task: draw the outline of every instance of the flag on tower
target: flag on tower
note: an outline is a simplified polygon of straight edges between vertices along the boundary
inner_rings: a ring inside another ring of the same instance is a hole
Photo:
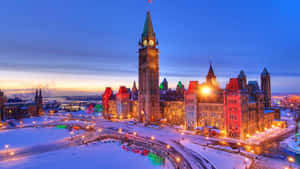
[[[152,3],[152,0],[148,0],[148,3]]]

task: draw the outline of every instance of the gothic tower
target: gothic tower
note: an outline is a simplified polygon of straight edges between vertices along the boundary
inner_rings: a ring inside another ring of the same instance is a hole
[[[247,85],[247,78],[243,70],[241,70],[239,75],[238,76],[239,83],[240,83],[243,89],[245,89]]]
[[[211,63],[209,69],[207,76],[206,77],[206,81],[208,85],[214,86],[218,86],[217,82],[216,81],[216,77],[213,70]]]
[[[270,74],[265,67],[263,71],[261,74],[261,88],[263,92],[264,96],[265,103],[265,107],[271,107],[271,89],[270,78]]]
[[[158,43],[155,36],[149,10],[147,14],[143,32],[142,35],[141,40],[139,43],[139,94],[138,98],[139,104],[139,121],[147,123],[154,123],[159,121],[161,117],[160,114],[160,105],[159,98],[160,100],[159,91],[159,51],[157,47]]]
[[[37,116],[38,116],[42,114],[43,112],[42,108],[43,104],[42,90],[41,89],[37,90],[39,89],[36,89],[35,101],[36,107],[36,112],[32,115]]]

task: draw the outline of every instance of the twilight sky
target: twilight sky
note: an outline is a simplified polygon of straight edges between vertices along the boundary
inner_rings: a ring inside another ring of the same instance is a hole
[[[54,89],[62,94],[66,91],[98,92],[103,91],[105,86],[112,86],[115,90],[121,85],[132,86],[133,80],[137,80],[138,48],[138,41],[141,35],[147,10],[150,10],[155,32],[159,40],[160,58],[160,78],[167,77],[170,86],[174,88],[178,80],[182,80],[187,88],[189,80],[204,81],[204,77],[207,73],[210,59],[212,61],[217,78],[221,86],[225,86],[230,77],[236,77],[240,70],[244,69],[249,80],[259,80],[259,76],[264,67],[267,67],[272,77],[272,92],[300,92],[300,19],[300,0],[294,0],[197,0],[153,0],[153,4],[148,4],[146,0],[91,0],[87,1],[73,0],[11,0],[1,2],[0,17],[0,87],[7,90],[16,89],[28,89],[38,87]]]

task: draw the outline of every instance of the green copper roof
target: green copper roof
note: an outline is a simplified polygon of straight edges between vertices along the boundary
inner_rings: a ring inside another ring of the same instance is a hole
[[[162,82],[159,86],[159,87],[162,91],[164,88],[163,84]]]
[[[144,26],[144,30],[142,35],[142,39],[143,38],[147,36],[154,36],[153,26],[152,25],[152,21],[150,16],[150,12],[148,10],[147,14],[146,19]]]
[[[179,88],[182,88],[182,82],[180,80],[177,85]]]

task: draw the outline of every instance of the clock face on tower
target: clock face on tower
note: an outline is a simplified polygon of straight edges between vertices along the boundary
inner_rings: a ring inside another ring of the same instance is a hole
[[[147,40],[144,40],[143,42],[143,46],[147,46]]]
[[[150,46],[154,46],[154,41],[152,40],[150,40],[149,43]]]

